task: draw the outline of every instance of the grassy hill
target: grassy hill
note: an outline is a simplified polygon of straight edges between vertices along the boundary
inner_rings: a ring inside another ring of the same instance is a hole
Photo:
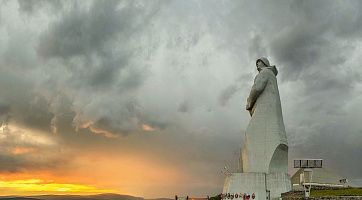
[[[362,188],[339,188],[341,189],[337,189],[321,190],[311,190],[311,196],[314,197],[331,196],[362,196]]]
[[[362,196],[362,188],[343,188],[323,189],[313,189],[312,187],[311,193],[311,197],[319,198],[320,197],[324,197],[343,196]],[[304,197],[304,192],[302,191],[289,191],[291,192],[284,193],[283,192],[282,197],[287,197],[294,198],[298,199]]]

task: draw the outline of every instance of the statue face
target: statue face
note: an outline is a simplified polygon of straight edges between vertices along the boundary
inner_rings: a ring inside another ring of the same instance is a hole
[[[259,59],[256,63],[257,69],[259,71],[264,67],[266,67],[262,61],[260,60]]]

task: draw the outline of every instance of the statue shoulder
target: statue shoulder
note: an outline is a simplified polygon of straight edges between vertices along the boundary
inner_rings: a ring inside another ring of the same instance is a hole
[[[255,81],[262,79],[268,79],[269,74],[268,70],[269,71],[271,70],[262,69],[256,76],[254,80]]]

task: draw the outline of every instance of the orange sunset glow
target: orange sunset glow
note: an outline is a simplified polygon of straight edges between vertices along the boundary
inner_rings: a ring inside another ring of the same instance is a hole
[[[93,186],[77,184],[67,183],[57,183],[53,181],[48,180],[32,179],[27,179],[24,180],[0,181],[1,195],[28,195],[51,194],[90,194],[105,193],[118,192],[114,190],[100,189]]]
[[[128,157],[118,158],[113,156],[98,158],[100,152],[94,152],[95,156],[87,156],[76,158],[72,164],[78,167],[71,170],[54,169],[53,171],[35,171],[31,173],[22,173],[0,174],[0,195],[26,195],[49,194],[85,194],[108,193],[112,193],[129,194],[137,196],[143,195],[146,190],[147,185],[151,183],[155,186],[159,186],[170,183],[170,180],[186,180],[173,168],[167,167],[154,163],[150,160],[140,159],[133,157]]]
[[[161,159],[149,157],[149,155],[135,152],[130,154],[111,151],[106,148],[92,149],[82,149],[82,151],[74,147],[67,147],[61,146],[63,142],[55,137],[50,137],[44,132],[26,128],[16,124],[11,124],[1,127],[3,139],[10,138],[15,138],[17,143],[6,150],[15,158],[22,158],[25,156],[32,162],[49,164],[54,166],[50,168],[39,168],[31,163],[28,164],[30,169],[22,169],[18,171],[0,172],[0,195],[29,195],[52,194],[87,194],[110,193],[128,194],[142,197],[145,193],[160,192],[153,189],[157,187],[174,187],[173,180],[186,181],[191,178],[182,175],[183,172],[171,163],[165,162]],[[54,159],[65,160],[62,162],[54,161]],[[98,134],[94,137],[100,137]]]

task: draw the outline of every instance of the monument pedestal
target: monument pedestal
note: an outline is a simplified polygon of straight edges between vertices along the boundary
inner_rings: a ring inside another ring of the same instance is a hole
[[[241,194],[245,194],[250,195],[250,199],[252,200],[253,193],[255,196],[254,200],[268,200],[277,199],[281,197],[281,193],[287,192],[291,190],[291,183],[289,175],[286,173],[264,173],[252,172],[250,173],[232,173],[227,175],[224,186],[223,190],[223,194],[230,194],[229,198],[227,196],[223,199],[232,199],[239,200],[243,199]]]

